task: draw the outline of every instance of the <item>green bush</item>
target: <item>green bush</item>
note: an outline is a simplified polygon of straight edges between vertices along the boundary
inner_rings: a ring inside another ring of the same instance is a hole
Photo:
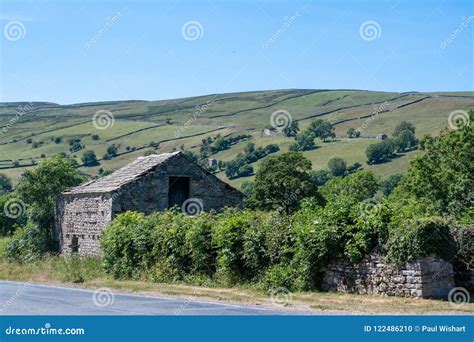
[[[409,220],[393,229],[390,233],[387,249],[387,260],[397,265],[401,265],[429,255],[430,254],[435,254],[445,260],[452,261],[456,253],[456,244],[450,231],[449,222],[444,218],[432,216],[434,217],[421,218]]]
[[[51,250],[50,239],[47,230],[43,229],[32,222],[28,222],[25,227],[19,228],[16,230],[8,244],[6,250],[7,257],[14,260],[24,262],[31,261],[40,257]]]

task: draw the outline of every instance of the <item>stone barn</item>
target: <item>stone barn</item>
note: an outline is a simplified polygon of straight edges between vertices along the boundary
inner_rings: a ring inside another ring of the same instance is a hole
[[[57,199],[55,211],[55,233],[54,239],[61,253],[66,255],[76,251],[81,255],[100,255],[100,245],[99,241],[101,233],[108,223],[117,215],[128,210],[140,211],[147,214],[157,211],[161,211],[174,206],[182,207],[183,212],[193,216],[203,210],[220,209],[226,207],[242,206],[243,194],[201,167],[181,152],[175,152],[140,157],[130,164],[105,177],[94,180],[68,190],[60,194]]]

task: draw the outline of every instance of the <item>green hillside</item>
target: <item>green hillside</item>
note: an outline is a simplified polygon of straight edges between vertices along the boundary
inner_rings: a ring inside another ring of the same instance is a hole
[[[328,90],[293,89],[289,90],[261,91],[221,94],[160,101],[118,101],[61,105],[43,102],[23,103],[0,103],[0,172],[9,175],[14,181],[27,167],[32,167],[43,158],[64,152],[74,157],[80,165],[84,150],[94,150],[99,160],[106,152],[108,146],[115,144],[118,148],[118,156],[107,160],[101,160],[100,165],[92,167],[80,166],[81,170],[96,177],[100,168],[111,172],[151,150],[157,153],[167,152],[181,148],[199,153],[203,138],[216,135],[251,134],[251,139],[233,144],[230,149],[218,152],[210,157],[227,162],[237,156],[249,141],[263,147],[269,144],[279,144],[280,153],[287,151],[294,140],[278,132],[269,136],[263,134],[263,128],[271,126],[271,114],[279,109],[290,113],[292,120],[298,122],[301,129],[307,127],[311,121],[320,118],[335,124],[336,140],[328,142],[317,141],[317,148],[303,153],[313,162],[313,169],[324,169],[328,160],[333,157],[341,157],[351,164],[357,162],[383,175],[387,175],[405,170],[410,160],[422,152],[418,151],[408,152],[387,163],[370,166],[366,164],[365,151],[368,145],[377,141],[374,136],[384,132],[390,135],[396,125],[402,121],[411,121],[416,127],[416,134],[419,138],[427,134],[434,135],[447,126],[449,113],[455,110],[474,109],[474,92],[445,93],[394,93],[351,90]],[[113,114],[113,121],[92,121],[97,111],[107,111]],[[230,180],[220,171],[218,176],[238,187],[253,176]],[[346,132],[349,127],[360,128],[361,136],[356,139],[346,138]],[[71,153],[68,140],[79,138],[82,149]],[[158,148],[150,148],[150,142],[160,143]],[[256,171],[262,159],[252,164]],[[108,128],[101,130],[96,127],[103,123]]]

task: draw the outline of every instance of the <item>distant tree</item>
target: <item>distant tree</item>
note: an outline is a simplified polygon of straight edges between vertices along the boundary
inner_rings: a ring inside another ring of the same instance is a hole
[[[252,207],[265,210],[274,209],[279,209],[288,212],[292,212],[300,207],[300,201],[304,198],[315,198],[321,205],[324,201],[322,197],[318,192],[316,185],[312,182],[309,173],[311,169],[311,162],[300,153],[296,152],[289,152],[276,156],[271,156],[264,160],[256,174],[254,189],[250,202]]]
[[[244,151],[246,154],[250,154],[255,152],[255,144],[251,142],[250,142],[245,146]]]
[[[112,157],[113,157],[117,156],[118,152],[118,149],[115,144],[108,146],[107,150],[107,154]]]
[[[362,165],[358,162],[355,163],[347,167],[347,173],[350,174],[355,172],[360,169]]]
[[[388,161],[395,156],[396,143],[389,139],[384,140],[384,141],[374,144],[368,146],[366,152],[367,160],[368,164],[376,164]]]
[[[98,165],[97,157],[96,156],[93,150],[88,150],[84,152],[81,158],[82,161],[84,165],[89,167]]]
[[[335,157],[330,159],[327,164],[332,176],[342,176],[345,174],[347,165],[345,161],[341,158],[339,158]]]
[[[29,144],[31,144],[33,140],[31,139],[33,138],[28,138],[27,140],[26,138],[26,143]]]
[[[418,142],[414,134],[411,130],[402,130],[395,138],[395,142],[397,146],[397,151],[399,152],[403,152],[416,146],[417,146]]]
[[[198,157],[193,152],[188,150],[184,150],[183,153],[194,162],[197,162],[198,161]]]
[[[300,131],[298,122],[296,121],[292,121],[289,126],[288,126],[283,129],[283,133],[288,137],[293,137],[297,135],[299,131]]]
[[[241,191],[244,195],[246,199],[247,198],[251,197],[254,189],[254,182],[250,181],[244,181],[241,186]]]
[[[402,174],[393,174],[388,177],[388,178],[381,182],[381,190],[384,195],[387,196],[391,194],[393,190],[398,184],[402,178]]]
[[[54,137],[53,143],[54,142],[56,144],[57,144],[61,143],[62,139],[61,137]]]
[[[280,150],[279,146],[276,144],[270,144],[265,147],[265,151],[267,155],[273,153],[274,153]]]
[[[99,140],[100,138],[101,137],[97,134],[92,134],[94,135],[91,135],[92,140]]]
[[[315,137],[319,138],[323,141],[325,141],[329,138],[335,138],[334,128],[331,123],[328,122],[321,119],[317,119],[319,120],[313,121],[311,122],[309,127],[308,130],[313,133]]]
[[[406,130],[411,131],[414,135],[415,133],[415,128],[413,124],[409,122],[403,121],[397,125],[394,130],[393,135],[395,137],[396,137],[402,132]]]
[[[159,142],[152,141],[149,143],[149,147],[156,148],[160,147],[159,146]]]
[[[358,138],[360,135],[360,131],[355,129],[352,127],[348,129],[346,133],[349,138]]]
[[[254,170],[252,166],[247,164],[245,164],[238,168],[237,175],[240,177],[246,177],[252,175]]]
[[[369,198],[373,197],[378,190],[380,185],[379,178],[371,171],[358,171],[353,174],[343,177],[335,177],[330,179],[321,189],[321,193],[331,201],[335,199],[339,196],[343,196],[352,198],[358,201],[362,201]]]
[[[304,131],[296,135],[296,142],[290,146],[290,151],[295,151],[293,152],[301,151],[305,151],[315,149],[316,145],[315,144],[315,137],[313,133],[307,130]]]
[[[12,184],[9,178],[5,175],[0,173],[0,195],[3,195],[13,190]]]
[[[325,170],[319,170],[317,171],[312,171],[309,173],[311,181],[318,186],[323,186],[330,178],[331,180],[331,174],[329,171]]]

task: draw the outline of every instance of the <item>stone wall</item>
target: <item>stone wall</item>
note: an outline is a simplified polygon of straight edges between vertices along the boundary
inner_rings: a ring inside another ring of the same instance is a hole
[[[446,298],[449,292],[454,286],[454,275],[452,265],[436,257],[427,257],[405,265],[401,268],[397,268],[384,263],[382,257],[375,255],[371,255],[358,264],[353,265],[346,261],[339,261],[334,263],[325,270],[321,288],[327,291],[335,291],[364,294],[364,293],[375,294],[383,294],[392,296],[431,298]]]
[[[56,204],[56,214],[55,212],[56,223],[55,240],[59,244],[61,253],[67,255],[73,251],[73,245],[77,245],[77,252],[81,255],[96,255],[100,254],[100,236],[103,230],[112,217],[112,199],[110,194],[106,193],[102,194],[88,194],[60,195]],[[77,243],[73,243],[76,238]]]

